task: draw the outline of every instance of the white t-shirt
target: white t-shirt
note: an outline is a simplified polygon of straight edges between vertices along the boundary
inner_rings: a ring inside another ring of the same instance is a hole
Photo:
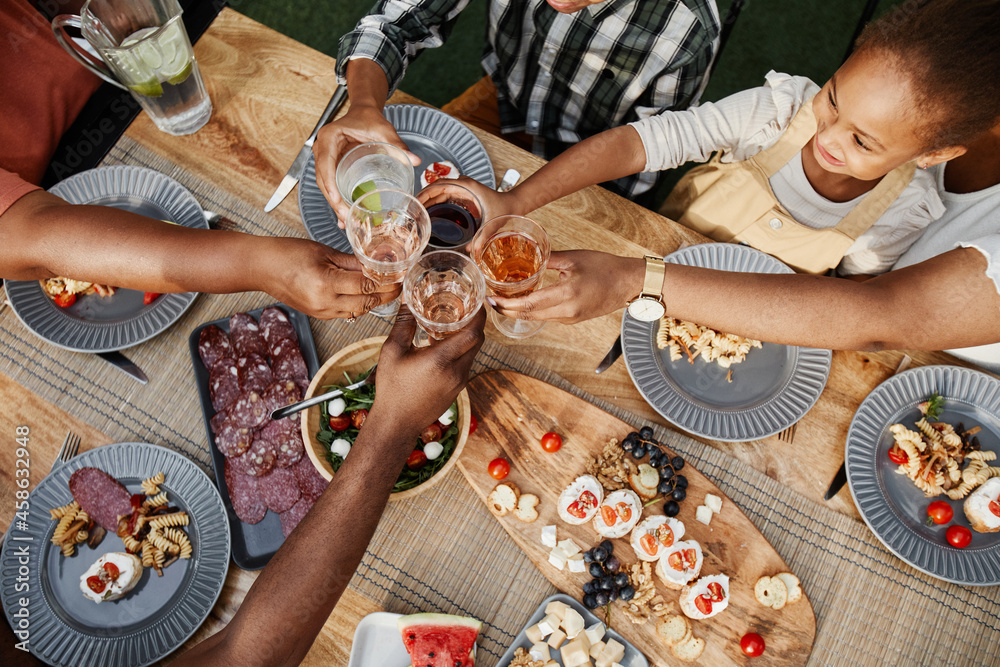
[[[976,192],[961,194],[946,192],[943,181],[945,165],[941,164],[927,171],[935,177],[946,211],[942,217],[929,225],[922,236],[898,259],[893,269],[901,268],[922,262],[935,256],[960,247],[977,249],[986,257],[988,264],[986,272],[1000,295],[1000,184]],[[994,344],[947,351],[995,373],[1000,373],[1000,343]]]
[[[715,151],[723,151],[721,162],[743,161],[774,145],[784,132],[803,103],[819,91],[820,87],[807,78],[772,72],[767,74],[765,86],[740,92],[715,103],[707,103],[682,111],[668,112],[629,124],[639,132],[647,157],[646,171],[659,171],[673,168],[690,161],[707,162]],[[918,169],[909,185],[883,215],[851,245],[837,269],[843,275],[873,275],[886,272],[932,221],[945,212],[932,175]],[[770,185],[778,201],[800,223],[816,229],[832,228],[863,199],[864,195],[848,202],[832,202],[815,191],[805,175],[800,152],[770,178]]]

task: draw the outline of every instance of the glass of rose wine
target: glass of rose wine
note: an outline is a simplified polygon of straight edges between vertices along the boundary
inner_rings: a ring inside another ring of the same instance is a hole
[[[440,250],[425,253],[407,273],[403,283],[402,298],[408,305],[420,327],[415,338],[415,343],[419,346],[429,343],[427,337],[439,340],[465,327],[479,310],[485,298],[486,286],[483,274],[470,258],[458,252],[447,250]]]
[[[545,270],[551,250],[548,235],[542,227],[527,217],[510,215],[495,218],[485,223],[477,233],[471,244],[471,255],[483,273],[487,285],[494,294],[504,297],[516,297],[528,295],[537,287]],[[544,326],[545,322],[522,320],[508,317],[492,310],[489,316],[495,327],[510,338],[524,338],[534,335]]]
[[[352,206],[345,229],[350,244],[362,267],[363,274],[378,284],[383,285],[402,282],[407,272],[421,256],[430,236],[430,220],[426,210],[415,197],[402,191],[385,189],[372,191],[359,197]],[[384,317],[391,317],[399,308],[399,299],[375,308],[369,312]]]
[[[470,242],[481,224],[483,216],[483,207],[478,197],[467,188],[449,179],[440,179],[428,185],[417,196],[427,209],[431,220],[431,237],[427,247],[438,249],[460,249]]]

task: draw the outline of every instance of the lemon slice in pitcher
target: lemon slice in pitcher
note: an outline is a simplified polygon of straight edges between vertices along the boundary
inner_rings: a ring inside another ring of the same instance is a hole
[[[158,97],[163,94],[162,83],[167,82],[173,85],[178,85],[188,78],[193,68],[193,63],[181,25],[174,20],[161,28],[152,27],[139,30],[124,40],[121,47],[130,50],[131,58],[118,58],[118,64],[128,75],[126,85],[138,94],[150,97]]]

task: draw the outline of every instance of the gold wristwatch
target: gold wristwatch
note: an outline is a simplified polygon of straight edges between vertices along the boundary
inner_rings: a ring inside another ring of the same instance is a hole
[[[638,296],[628,302],[627,307],[628,314],[635,319],[644,322],[651,322],[659,319],[665,312],[665,307],[662,296],[662,287],[665,270],[665,264],[662,258],[653,256],[645,256],[645,275],[642,289]]]

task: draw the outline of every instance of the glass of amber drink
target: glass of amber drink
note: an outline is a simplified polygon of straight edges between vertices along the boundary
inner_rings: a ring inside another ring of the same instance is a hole
[[[430,237],[430,220],[426,210],[412,195],[396,190],[376,190],[360,196],[353,204],[345,228],[349,242],[362,267],[363,274],[378,284],[383,285],[402,282],[408,270],[417,262],[424,250]],[[399,308],[399,299],[369,311],[383,317],[391,317]]]
[[[482,226],[471,243],[471,255],[483,274],[487,285],[494,294],[504,297],[516,297],[528,295],[537,287],[548,262],[551,250],[548,236],[543,228],[527,217],[508,215],[494,218]],[[534,335],[544,326],[544,322],[523,320],[507,317],[493,310],[490,314],[490,319],[499,331],[510,338],[524,338]]]
[[[425,253],[407,273],[403,285],[403,299],[408,305],[420,327],[414,340],[418,346],[428,343],[427,337],[439,340],[464,328],[480,309],[485,298],[486,287],[484,278],[480,270],[469,257],[455,251],[442,250]]]

